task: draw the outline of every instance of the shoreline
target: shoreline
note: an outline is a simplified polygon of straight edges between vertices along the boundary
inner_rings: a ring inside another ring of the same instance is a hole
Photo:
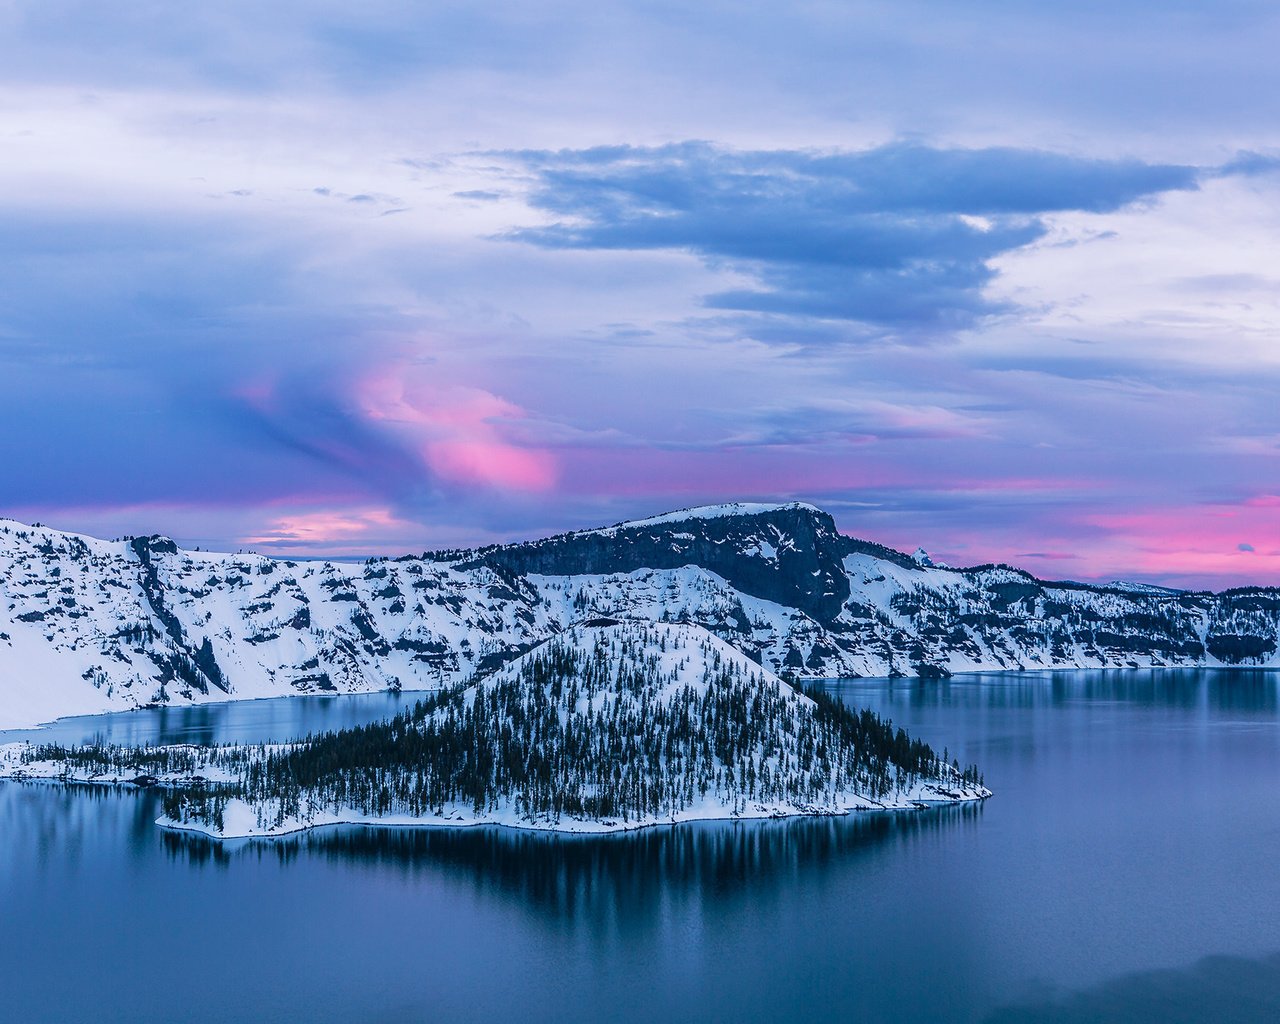
[[[1260,672],[1280,674],[1280,665],[1206,664],[1182,665],[1040,666],[1020,668],[984,668],[959,670],[947,676],[888,675],[834,676],[796,676],[796,682],[807,685],[845,683],[867,683],[948,682],[969,677],[996,677],[1017,674],[1042,675],[1057,672],[1099,672],[1103,673],[1191,671]],[[79,719],[127,715],[150,711],[175,711],[277,700],[328,700],[391,694],[422,695],[437,693],[449,686],[431,688],[373,689],[333,693],[286,693],[240,697],[225,696],[221,698],[174,704],[145,704],[114,710],[76,712],[33,724],[0,724],[0,745],[21,740],[4,740],[6,733],[40,732]]]
[[[197,822],[179,822],[162,816],[153,820],[156,827],[164,831],[194,834],[219,842],[281,839],[317,829],[347,826],[398,829],[495,827],[562,836],[605,836],[700,822],[729,821],[754,822],[800,818],[836,818],[863,814],[915,812],[984,802],[994,794],[985,788],[981,791],[961,790],[962,795],[931,798],[921,791],[930,790],[940,795],[934,783],[921,781],[894,803],[879,802],[867,797],[856,797],[844,807],[832,809],[758,805],[750,812],[709,813],[705,806],[685,815],[631,822],[577,820],[552,822],[534,821],[501,814],[477,818],[462,814],[413,818],[393,815],[381,817],[363,815],[358,812],[336,816],[328,814],[316,821],[291,820],[277,829],[219,831]],[[66,778],[36,774],[0,774],[0,784],[10,783],[121,788],[139,792],[149,789],[182,790],[185,786],[179,780],[149,779],[143,782],[122,778]],[[232,798],[239,807],[228,807],[243,817],[257,811],[245,801]]]
[[[3,741],[4,733],[37,732],[79,719],[99,718],[153,711],[176,711],[278,700],[335,699],[395,694],[432,694],[449,687],[445,687],[392,689],[388,688],[318,693],[285,693],[239,697],[225,695],[221,698],[170,704],[148,703],[112,710],[78,712],[59,716],[53,719],[29,725],[0,725],[0,743],[21,741]]]
[[[943,800],[911,800],[899,805],[851,807],[840,810],[799,810],[788,812],[769,811],[725,815],[697,814],[692,816],[621,824],[600,822],[578,821],[570,825],[489,818],[473,819],[428,818],[412,819],[356,817],[294,824],[276,831],[235,834],[222,833],[194,823],[179,823],[163,817],[155,819],[154,825],[165,831],[198,835],[217,842],[245,842],[282,839],[321,829],[347,827],[386,829],[467,829],[491,827],[565,837],[589,838],[621,835],[653,829],[700,823],[723,822],[753,823],[809,818],[844,818],[865,814],[921,812],[949,807],[983,803],[994,794],[987,790],[986,794]]]

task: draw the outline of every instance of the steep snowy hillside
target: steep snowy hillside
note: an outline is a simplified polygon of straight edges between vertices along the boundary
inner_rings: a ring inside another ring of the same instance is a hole
[[[277,834],[339,822],[465,824],[488,822],[565,831],[606,831],[693,819],[845,813],[854,810],[910,807],[917,802],[955,802],[986,797],[976,769],[960,770],[943,764],[931,749],[866,712],[858,713],[829,698],[815,701],[695,625],[604,621],[571,629],[476,683],[450,688],[393,720],[279,747],[143,748],[21,746],[0,747],[0,773],[102,782],[127,780],[144,773],[171,787],[162,823],[224,837]]]
[[[974,669],[1188,665],[1279,665],[1280,589],[1245,588],[1217,594],[1182,592],[1126,583],[1103,587],[1044,582],[1005,565],[952,570],[838,533],[830,516],[806,504],[712,506],[527,543],[350,564],[184,551],[162,536],[113,543],[0,520],[0,729],[58,717],[134,707],[305,693],[437,688],[499,665],[580,621],[602,616],[695,622],[774,671],[800,676],[935,675]]]
[[[258,556],[185,552],[163,537],[111,543],[6,522],[0,524],[0,725],[30,723],[65,714],[87,713],[161,703],[184,703],[297,693],[365,691],[399,687],[432,688],[495,665],[559,628],[559,623],[538,622],[539,597],[526,582],[482,568],[464,572],[431,562],[359,564],[278,561]]]

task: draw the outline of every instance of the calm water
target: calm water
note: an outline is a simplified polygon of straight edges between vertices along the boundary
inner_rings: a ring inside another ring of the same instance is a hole
[[[499,830],[329,831],[271,843],[218,844],[159,832],[154,794],[0,782],[0,1019],[19,1021],[767,1021],[1280,1021],[1280,674],[1131,672],[959,677],[948,682],[852,681],[831,686],[852,704],[872,706],[962,760],[979,762],[996,796],[979,808],[847,819],[688,826],[606,839],[560,839]],[[386,715],[413,698],[310,698],[66,720],[52,731],[63,739],[165,740],[279,739]]]

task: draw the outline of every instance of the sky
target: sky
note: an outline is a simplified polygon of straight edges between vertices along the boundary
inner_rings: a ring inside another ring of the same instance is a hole
[[[160,531],[190,546],[299,555],[392,553],[533,537],[710,502],[808,500],[830,511],[844,532],[959,565],[1005,561],[1051,579],[1139,579],[1195,588],[1280,583],[1280,7],[1266,1],[838,2],[343,3],[0,1],[0,514],[107,537]]]

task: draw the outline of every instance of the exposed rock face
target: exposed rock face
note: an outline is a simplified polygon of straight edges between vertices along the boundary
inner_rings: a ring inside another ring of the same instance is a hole
[[[849,549],[848,539],[839,534],[831,515],[803,503],[773,506],[732,505],[712,507],[703,514],[676,513],[608,528],[564,534],[535,542],[486,548],[462,564],[499,566],[521,575],[614,575],[645,569],[673,569],[692,564],[713,572],[742,593],[798,609],[821,623],[836,620],[849,596],[849,582],[842,569],[842,559]]]
[[[358,563],[277,561],[260,556],[187,552],[161,536],[113,543],[0,520],[0,727],[149,704],[306,693],[437,687],[491,669],[576,623],[594,619],[686,621],[702,626],[773,671],[808,676],[887,675],[943,676],[966,670],[1187,665],[1280,666],[1280,589],[1244,588],[1209,595],[1120,582],[1104,587],[1046,582],[1004,565],[954,569],[925,565],[903,553],[839,535],[830,516],[806,504],[714,506],[523,544]]]

